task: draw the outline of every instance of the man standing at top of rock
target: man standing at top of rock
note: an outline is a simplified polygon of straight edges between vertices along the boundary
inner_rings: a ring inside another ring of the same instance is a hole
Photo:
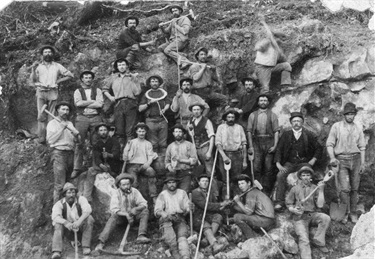
[[[139,107],[139,112],[144,112],[146,119],[145,118],[146,124],[149,128],[147,135],[148,139],[152,144],[154,151],[158,153],[165,154],[167,146],[168,130],[168,122],[164,114],[167,112],[170,107],[170,100],[168,99],[167,92],[162,88],[163,80],[160,76],[156,75],[151,75],[146,81],[146,87],[152,88],[146,92],[142,97]]]
[[[355,104],[350,102],[345,104],[343,112],[344,120],[334,123],[328,136],[326,144],[331,163],[339,163],[339,170],[338,174],[339,186],[335,187],[339,189],[341,202],[347,205],[347,215],[343,221],[345,224],[348,218],[348,213],[350,213],[350,218],[353,223],[357,223],[357,214],[356,214],[358,198],[358,190],[360,182],[360,174],[364,172],[365,166],[365,153],[366,145],[363,130],[354,121],[357,111]]]
[[[227,97],[214,91],[215,86],[221,91],[222,86],[221,85],[216,67],[212,64],[208,64],[208,49],[202,47],[197,50],[195,57],[199,63],[195,63],[189,67],[188,76],[193,79],[192,93],[196,94],[203,98],[207,102],[211,109],[219,107],[224,107],[227,102]]]
[[[257,77],[261,85],[261,93],[265,93],[269,92],[270,88],[270,82],[272,73],[277,72],[281,72],[281,86],[291,86],[291,73],[292,69],[290,65],[286,60],[286,57],[279,45],[281,42],[286,40],[286,35],[280,32],[272,32],[267,24],[263,15],[259,15],[260,20],[266,31],[267,38],[265,38],[257,42],[254,49],[256,52],[256,57],[254,63],[256,64],[255,71]]]
[[[32,85],[36,87],[36,92],[38,115],[38,131],[39,143],[45,144],[46,138],[46,133],[47,117],[48,117],[45,113],[41,113],[41,108],[47,103],[47,109],[54,114],[57,98],[58,100],[58,88],[59,84],[74,77],[74,75],[64,67],[60,64],[53,61],[55,56],[56,52],[55,48],[49,45],[45,45],[40,50],[40,54],[42,55],[43,61],[41,62],[35,61],[31,68],[31,73],[30,77]],[[60,76],[64,76],[60,78]]]
[[[181,6],[176,5],[172,5],[169,9],[173,15],[173,19],[169,22],[164,23],[160,23],[159,26],[164,33],[169,34],[169,41],[159,46],[159,50],[163,51],[166,55],[170,57],[177,63],[180,61],[179,65],[181,69],[186,69],[190,64],[183,61],[188,61],[188,59],[182,55],[181,56],[178,52],[183,50],[188,44],[188,34],[191,28],[191,22],[187,16],[181,16],[183,9]],[[162,27],[166,25],[168,26],[166,28]]]
[[[130,141],[133,137],[134,126],[137,122],[137,112],[138,105],[137,98],[141,91],[140,83],[138,77],[138,73],[129,73],[129,62],[125,59],[121,58],[114,61],[114,73],[107,79],[105,84],[103,87],[103,94],[113,103],[115,103],[114,113],[116,132],[120,142],[121,148],[122,150],[125,145],[126,141]],[[114,96],[112,96],[109,91],[112,89]]]
[[[256,89],[258,85],[257,81],[254,78],[250,77],[246,77],[241,80],[241,81],[245,88],[245,93],[241,95],[241,96],[238,103],[235,107],[239,110],[236,111],[241,115],[241,125],[246,125],[246,123],[250,114],[257,108],[258,90]]]
[[[180,90],[176,91],[176,96],[172,99],[171,110],[176,113],[177,123],[180,123],[187,130],[187,125],[189,121],[193,116],[191,111],[189,109],[190,105],[194,103],[198,103],[202,104],[205,108],[202,115],[206,117],[210,109],[209,105],[199,96],[191,93],[191,89],[194,81],[190,78],[184,78],[180,80]]]
[[[147,42],[143,42],[140,33],[136,29],[139,23],[139,18],[132,16],[130,16],[125,19],[125,24],[126,28],[120,33],[118,43],[118,50],[116,56],[117,59],[121,58],[125,58],[129,63],[130,69],[135,69],[140,68],[141,65],[139,59],[139,54],[140,48],[146,47],[148,46],[155,45],[155,39]]]

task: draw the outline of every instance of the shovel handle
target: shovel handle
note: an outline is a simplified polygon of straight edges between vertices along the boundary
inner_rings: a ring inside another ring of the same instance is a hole
[[[190,235],[193,236],[193,213],[190,209],[189,215],[190,213]],[[191,204],[192,202],[192,195],[193,194],[189,193],[189,198]]]
[[[78,249],[78,240],[77,231],[73,230],[74,234],[75,244],[75,259],[78,259],[79,258]]]
[[[129,222],[128,222],[125,232],[119,247],[118,251],[121,253],[123,252],[123,249],[125,245],[127,242],[127,237],[130,229],[130,225]]]

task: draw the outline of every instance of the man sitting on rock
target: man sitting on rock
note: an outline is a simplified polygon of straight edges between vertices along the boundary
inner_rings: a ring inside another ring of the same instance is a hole
[[[54,227],[54,231],[52,245],[52,250],[53,252],[52,259],[60,259],[63,247],[64,228],[67,228],[71,240],[74,239],[72,231],[82,231],[82,239],[83,255],[89,255],[91,251],[90,249],[91,239],[94,221],[93,217],[91,216],[92,208],[85,197],[77,195],[78,190],[72,183],[66,182],[63,188],[63,192],[64,198],[55,203],[52,209],[52,223]],[[73,240],[71,244],[75,244]]]
[[[327,253],[328,249],[326,248],[325,235],[330,223],[330,217],[324,213],[318,212],[320,208],[322,208],[324,204],[324,192],[322,187],[308,199],[302,203],[300,202],[303,200],[317,187],[311,183],[314,172],[310,165],[306,164],[297,173],[298,177],[301,181],[291,189],[286,198],[286,204],[289,210],[293,215],[293,220],[295,231],[298,237],[298,241],[301,257],[303,259],[312,259],[309,236],[309,225],[317,225],[318,227],[313,237],[312,241],[313,245],[317,246],[321,252]],[[320,186],[324,183],[319,181],[318,186]]]
[[[221,214],[222,210],[230,201],[218,202],[217,198],[213,194],[211,189],[207,206],[207,210],[205,218],[203,225],[203,232],[207,240],[212,247],[213,254],[217,253],[224,249],[226,245],[219,243],[215,236],[215,235],[222,224],[223,218]],[[195,206],[193,225],[196,231],[200,231],[200,228],[202,224],[202,219],[204,211],[208,193],[208,189],[210,178],[207,174],[201,174],[198,178],[199,187],[192,191],[192,200]]]
[[[266,31],[267,38],[263,39],[256,43],[254,50],[256,51],[256,57],[254,63],[256,64],[255,71],[257,77],[261,85],[261,93],[265,93],[269,92],[271,77],[274,72],[281,72],[281,86],[291,86],[291,73],[292,69],[290,64],[286,61],[286,57],[279,45],[281,42],[286,40],[286,35],[280,32],[272,32],[267,24],[263,15],[260,15],[260,20]]]
[[[110,208],[111,216],[108,220],[103,230],[99,236],[99,243],[94,250],[99,251],[103,249],[106,242],[117,225],[125,223],[128,224],[133,225],[135,220],[139,221],[138,237],[136,241],[140,243],[149,243],[150,239],[146,237],[147,232],[149,212],[147,202],[138,190],[132,187],[135,178],[131,175],[126,173],[121,173],[116,179],[115,185],[118,187],[117,191],[113,193],[110,203]]]
[[[102,124],[97,125],[95,129],[99,137],[99,138],[93,147],[93,166],[88,169],[86,180],[84,184],[84,189],[83,194],[87,199],[90,203],[92,200],[92,192],[94,185],[96,176],[98,173],[107,172],[115,177],[121,172],[122,163],[120,160],[120,144],[116,137],[109,137],[110,126],[104,123],[100,123]]]
[[[177,178],[172,174],[168,174],[164,182],[168,188],[161,192],[157,198],[154,210],[155,216],[159,219],[159,223],[163,241],[168,245],[172,255],[176,259],[190,259],[190,251],[187,239],[188,233],[188,227],[184,217],[194,208],[194,204],[190,202],[186,192],[183,190],[177,188]]]
[[[141,67],[139,59],[139,52],[141,48],[153,45],[156,43],[155,39],[147,42],[143,42],[140,33],[136,29],[139,23],[139,18],[132,16],[125,18],[125,24],[126,28],[122,31],[119,37],[118,44],[118,50],[116,56],[117,59],[121,58],[125,58],[129,63],[130,69],[137,69]]]
[[[254,229],[262,227],[266,230],[270,229],[274,226],[275,222],[275,215],[273,206],[272,202],[269,197],[259,190],[259,189],[251,185],[253,184],[249,176],[242,174],[236,178],[242,196],[237,195],[232,199],[235,203],[233,208],[238,212],[234,216],[234,220],[235,224],[239,226],[241,230],[247,239],[255,237]]]

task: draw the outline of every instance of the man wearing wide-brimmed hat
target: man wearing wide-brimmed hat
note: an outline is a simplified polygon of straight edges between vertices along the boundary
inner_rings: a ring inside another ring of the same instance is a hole
[[[54,232],[52,244],[53,259],[61,258],[61,254],[63,249],[63,240],[64,232],[68,230],[70,240],[74,240],[72,231],[82,231],[82,246],[84,255],[89,255],[91,251],[90,247],[91,243],[91,239],[94,221],[93,217],[91,215],[92,209],[85,197],[77,195],[78,190],[72,183],[66,182],[63,188],[63,194],[64,198],[55,203],[52,209],[52,224],[54,227]],[[71,241],[73,245],[75,241]]]
[[[80,77],[81,83],[81,87],[74,91],[74,102],[76,107],[77,115],[75,122],[75,126],[79,132],[82,140],[82,142],[76,145],[75,153],[74,166],[74,170],[72,174],[72,178],[76,177],[82,171],[83,161],[83,152],[85,140],[87,136],[88,131],[90,131],[90,143],[93,145],[94,135],[96,135],[95,128],[98,124],[102,122],[102,117],[100,113],[103,106],[103,96],[102,91],[93,84],[93,79],[95,78],[95,74],[92,71],[86,70],[81,73]]]
[[[46,128],[47,122],[52,119],[48,117],[45,113],[41,113],[41,108],[47,103],[47,109],[52,113],[56,112],[55,111],[56,102],[58,98],[58,90],[59,84],[74,77],[74,75],[64,67],[60,64],[53,61],[56,54],[56,51],[54,47],[49,45],[41,46],[40,55],[42,55],[43,60],[42,62],[36,61],[33,64],[31,68],[31,73],[30,77],[32,86],[36,86],[36,92],[38,115],[38,135],[40,143],[45,144],[46,132]]]
[[[139,23],[139,18],[134,16],[130,16],[125,19],[125,29],[120,33],[118,41],[118,48],[116,58],[125,58],[129,63],[130,69],[135,69],[140,68],[141,65],[138,57],[140,49],[148,46],[155,45],[155,39],[147,42],[142,42],[142,38],[140,33],[136,29]]]
[[[191,28],[191,22],[187,16],[181,16],[183,9],[180,5],[170,5],[169,9],[173,16],[173,20],[165,28],[163,23],[160,23],[159,26],[163,32],[169,35],[169,41],[157,47],[168,56],[172,58],[177,64],[179,59],[180,63],[180,68],[183,69],[187,68],[191,64],[184,62],[189,60],[184,56],[179,54],[178,52],[183,50],[187,46],[188,42],[188,35]]]
[[[311,183],[314,171],[309,164],[305,164],[298,170],[297,175],[300,180],[298,184],[292,187],[286,198],[286,204],[293,217],[293,222],[295,231],[298,237],[298,240],[300,255],[302,259],[312,259],[310,244],[311,243],[318,248],[322,252],[327,254],[328,250],[325,246],[326,245],[325,238],[325,234],[329,226],[331,220],[329,216],[319,211],[324,205],[324,191],[322,187],[301,205],[300,201],[306,198],[317,186]],[[317,225],[317,228],[310,243],[309,227],[311,224]],[[321,186],[323,182],[319,182],[318,186]]]
[[[107,79],[105,84],[102,89],[105,96],[115,105],[114,110],[114,117],[116,129],[116,134],[118,137],[122,148],[126,145],[124,144],[133,138],[134,127],[137,122],[138,106],[137,98],[141,92],[140,82],[137,73],[129,73],[129,62],[123,58],[115,60],[113,67],[114,67],[114,73]],[[109,94],[111,90],[114,95]]]
[[[46,139],[51,148],[53,149],[52,154],[54,177],[54,202],[56,202],[60,199],[60,195],[64,185],[67,180],[70,180],[74,161],[74,151],[76,142],[80,142],[79,130],[75,129],[72,122],[68,120],[70,111],[72,110],[70,103],[63,101],[54,106],[57,113],[57,118],[50,121],[47,126],[47,130]]]
[[[290,121],[292,128],[283,133],[280,138],[277,146],[274,160],[279,171],[277,174],[277,180],[275,189],[276,195],[276,200],[275,209],[279,210],[284,206],[285,194],[287,186],[286,181],[287,177],[290,173],[295,172],[300,168],[303,163],[308,163],[312,166],[314,166],[317,160],[321,157],[322,151],[322,147],[318,140],[316,135],[303,127],[304,119],[302,112],[292,112],[290,115]]]
[[[123,153],[123,159],[126,164],[126,171],[134,177],[134,181],[133,186],[138,189],[139,189],[143,196],[144,197],[151,197],[155,203],[157,195],[156,182],[156,172],[151,166],[152,162],[159,156],[153,150],[152,144],[146,139],[146,135],[149,129],[145,123],[138,123],[135,127],[137,138],[130,140],[125,147]],[[140,184],[140,182],[147,182],[147,184]]]
[[[269,92],[270,88],[269,82],[270,83],[272,74],[276,72],[276,73],[281,72],[281,86],[291,86],[291,75],[292,67],[287,61],[286,57],[282,50],[280,46],[281,43],[286,40],[287,36],[283,33],[277,32],[272,32],[265,20],[264,16],[260,16],[260,20],[266,31],[267,37],[257,42],[254,49],[256,52],[256,57],[254,62],[256,66],[255,68],[255,72],[261,86],[261,93],[265,93]]]
[[[223,115],[222,120],[226,122],[218,126],[216,134],[215,143],[217,149],[220,154],[218,158],[219,169],[221,174],[221,179],[223,182],[223,194],[227,185],[227,181],[231,181],[244,170],[247,166],[247,142],[245,133],[243,127],[237,123],[240,116],[238,112],[232,109],[228,109]],[[230,179],[227,179],[226,172],[223,164],[231,164],[229,175]],[[238,187],[231,184],[237,191]],[[226,199],[230,199],[227,196]]]
[[[164,182],[167,188],[161,192],[157,198],[154,209],[154,213],[157,218],[159,218],[159,224],[163,241],[168,245],[172,255],[176,259],[190,259],[190,252],[189,245],[187,241],[188,233],[188,227],[184,217],[190,212],[194,210],[194,204],[190,202],[186,192],[183,190],[177,188],[177,183],[179,180],[175,175],[175,173],[168,173]]]
[[[176,113],[176,123],[183,125],[185,129],[187,129],[187,125],[189,121],[193,116],[191,111],[189,110],[189,106],[194,103],[201,103],[204,107],[203,116],[207,115],[210,109],[209,105],[199,96],[191,93],[191,91],[193,84],[193,79],[189,78],[182,78],[179,83],[181,89],[176,92],[176,96],[172,99],[171,110]]]
[[[156,75],[151,75],[146,81],[146,87],[150,89],[142,97],[139,107],[139,112],[144,112],[146,125],[149,127],[148,135],[148,139],[152,144],[155,152],[164,154],[166,150],[167,146],[168,130],[168,122],[164,114],[168,111],[171,102],[166,91],[162,87],[164,81],[160,76]]]
[[[207,58],[208,54],[208,49],[201,47],[196,51],[195,57],[199,63],[195,63],[189,67],[188,76],[193,79],[193,83],[192,92],[198,95],[204,99],[209,105],[213,109],[220,107],[224,107],[227,102],[227,97],[220,93],[213,91],[218,89],[221,93],[222,84],[219,80],[219,76],[217,70],[215,66],[211,64],[207,64],[208,60]]]
[[[116,177],[115,185],[119,188],[111,196],[110,206],[111,216],[99,236],[99,243],[94,250],[99,251],[103,249],[106,242],[109,238],[111,234],[119,224],[124,223],[132,225],[136,219],[139,223],[138,236],[135,242],[142,243],[149,243],[151,239],[147,238],[147,233],[149,212],[147,202],[138,190],[132,186],[134,182],[134,177],[127,173],[122,173]]]
[[[249,145],[248,153],[254,155],[253,163],[255,179],[260,181],[266,194],[270,194],[274,184],[275,178],[275,172],[274,155],[279,139],[279,125],[277,115],[270,110],[269,106],[272,100],[267,94],[260,94],[257,99],[259,109],[252,113],[251,113],[248,119],[247,130]]]
[[[358,221],[357,214],[358,192],[360,181],[360,174],[364,172],[365,168],[365,154],[366,144],[363,131],[362,130],[362,126],[357,125],[354,121],[357,111],[356,104],[349,102],[344,105],[343,113],[344,119],[341,121],[333,124],[327,139],[326,144],[331,163],[339,163],[340,170],[338,174],[339,186],[336,186],[340,192],[340,201],[347,205],[347,214],[344,220],[344,224],[348,218],[348,214],[350,214],[350,220],[354,223]]]

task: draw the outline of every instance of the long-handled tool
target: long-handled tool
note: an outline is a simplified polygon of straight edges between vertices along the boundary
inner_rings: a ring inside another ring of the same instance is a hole
[[[190,215],[190,236],[193,236],[193,212],[191,209],[189,213]],[[192,195],[193,194],[189,193],[189,198],[191,204],[192,202]]]
[[[255,180],[254,173],[254,163],[253,165],[254,159],[254,154],[248,154],[248,158],[250,162],[251,173],[251,177],[253,185],[254,186],[258,188],[260,190],[264,189],[263,188],[261,184],[258,180]]]
[[[319,185],[312,190],[314,191],[310,191],[312,192],[308,194],[305,198],[300,201],[301,203],[302,204],[306,202],[321,186],[322,185]],[[323,179],[323,182],[324,184],[330,180],[334,175],[333,171],[329,170],[331,171],[328,171],[328,172]]]
[[[284,259],[288,259],[287,258],[285,255],[276,243],[268,234],[264,229],[265,228],[260,227],[260,228],[262,231],[266,236],[272,243],[277,249],[278,251]]]
[[[75,242],[75,259],[78,259],[79,258],[78,249],[78,238],[77,234],[78,230],[73,229]]]
[[[341,189],[340,184],[338,178],[339,165],[334,166],[334,165],[331,166],[333,173],[334,171],[335,181],[335,185],[337,198],[338,202],[337,203],[331,202],[330,205],[330,216],[332,220],[336,221],[340,221],[344,219],[346,214],[348,210],[348,204],[342,203],[340,197]]]
[[[198,157],[197,161],[198,165],[194,167],[193,174],[195,177],[199,177],[200,174],[205,171],[205,166],[200,162],[199,157]],[[195,142],[194,135],[195,135],[194,130],[194,128],[190,129],[189,127],[189,133],[192,139],[193,146],[194,145],[197,149]],[[194,123],[194,122],[195,121],[191,122]]]
[[[231,162],[227,163],[224,162],[224,168],[226,171],[226,193],[225,200],[229,200],[230,198],[230,177],[229,172],[231,168]],[[227,214],[227,225],[229,225],[229,217]]]
[[[46,113],[59,122],[62,123],[61,119],[54,115],[49,111],[46,109],[47,107],[46,103],[45,105],[43,105],[41,109],[41,113],[45,112]],[[67,129],[70,130],[76,137],[79,133],[78,130],[72,126],[68,124]]]
[[[190,9],[189,12],[189,14],[181,16],[176,19],[177,20],[181,19],[185,17],[188,17],[189,19],[196,20],[196,19],[198,16],[197,14],[196,17],[192,9]],[[164,22],[159,24],[161,26],[167,25],[173,22],[174,20],[173,18],[172,20]]]

